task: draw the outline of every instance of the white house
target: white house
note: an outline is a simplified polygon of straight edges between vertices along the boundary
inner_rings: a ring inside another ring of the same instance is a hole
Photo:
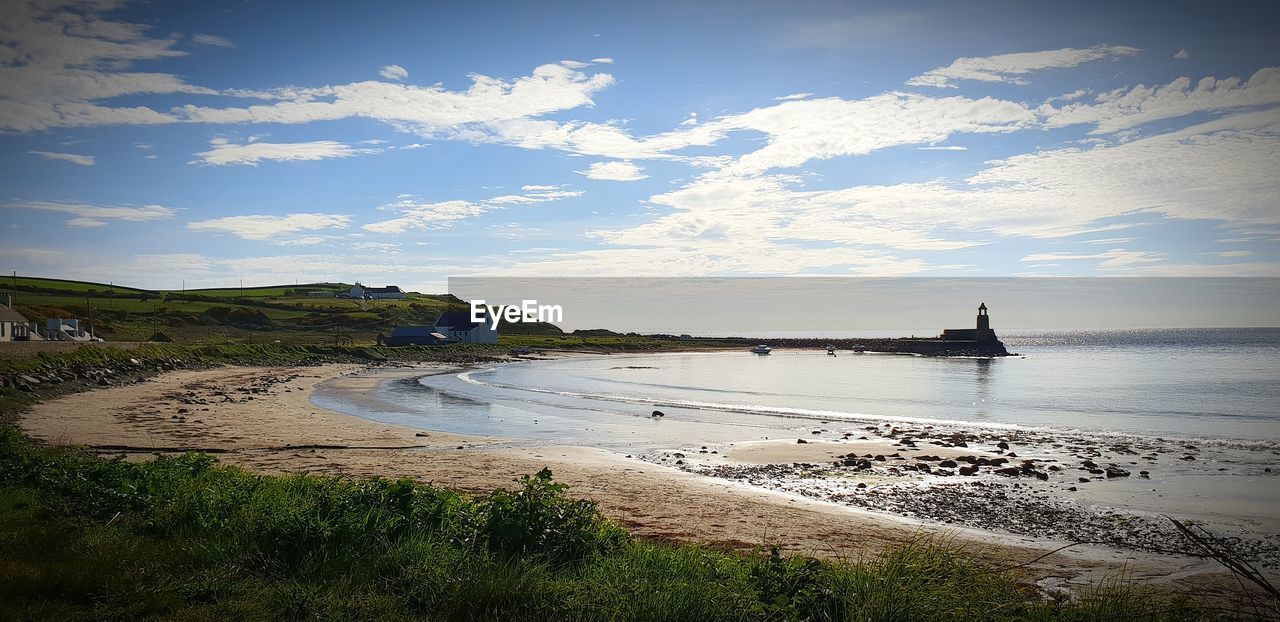
[[[38,340],[39,338],[31,323],[22,315],[10,307],[0,304],[0,342]]]
[[[349,292],[348,297],[355,299],[363,299],[374,300],[389,299],[402,300],[406,298],[406,293],[400,288],[394,285],[382,287],[367,287],[356,281]]]
[[[498,333],[489,320],[486,312],[481,322],[472,322],[470,310],[449,311],[442,314],[436,321],[434,327],[436,332],[443,334],[452,340],[464,343],[497,344],[498,340]]]

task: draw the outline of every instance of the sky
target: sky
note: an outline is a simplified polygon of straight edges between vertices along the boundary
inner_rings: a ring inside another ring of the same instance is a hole
[[[536,3],[0,1],[0,270],[160,289],[341,281],[441,292],[448,276],[1280,276],[1280,7],[1273,3],[751,2]]]

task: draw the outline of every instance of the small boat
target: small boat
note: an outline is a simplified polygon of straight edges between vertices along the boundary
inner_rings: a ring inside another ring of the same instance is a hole
[[[760,344],[751,349],[751,352],[756,354],[763,355],[767,355],[771,353],[771,348],[764,344]]]

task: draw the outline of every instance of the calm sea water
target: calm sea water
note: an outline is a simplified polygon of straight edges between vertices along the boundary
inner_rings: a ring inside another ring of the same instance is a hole
[[[1008,349],[1023,356],[998,359],[957,359],[843,352],[832,358],[822,350],[778,350],[766,357],[743,351],[585,357],[498,365],[461,375],[451,374],[423,378],[410,391],[402,387],[382,396],[404,410],[375,418],[457,432],[587,444],[628,446],[686,442],[693,435],[710,441],[762,436],[819,424],[888,419],[1132,433],[1147,435],[1280,441],[1280,329],[1107,330],[1103,331],[1000,331]],[[647,416],[657,407],[682,425],[653,427]]]

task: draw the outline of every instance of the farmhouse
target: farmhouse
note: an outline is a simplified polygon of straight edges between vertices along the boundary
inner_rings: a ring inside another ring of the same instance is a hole
[[[372,300],[393,299],[398,300],[402,300],[406,298],[406,294],[399,286],[371,287],[365,286],[357,281],[349,291],[348,296],[353,299]]]
[[[498,340],[498,333],[488,320],[488,311],[483,312],[482,322],[472,322],[470,310],[449,311],[440,315],[434,324],[435,331],[446,336],[451,340],[466,343],[496,344]]]

